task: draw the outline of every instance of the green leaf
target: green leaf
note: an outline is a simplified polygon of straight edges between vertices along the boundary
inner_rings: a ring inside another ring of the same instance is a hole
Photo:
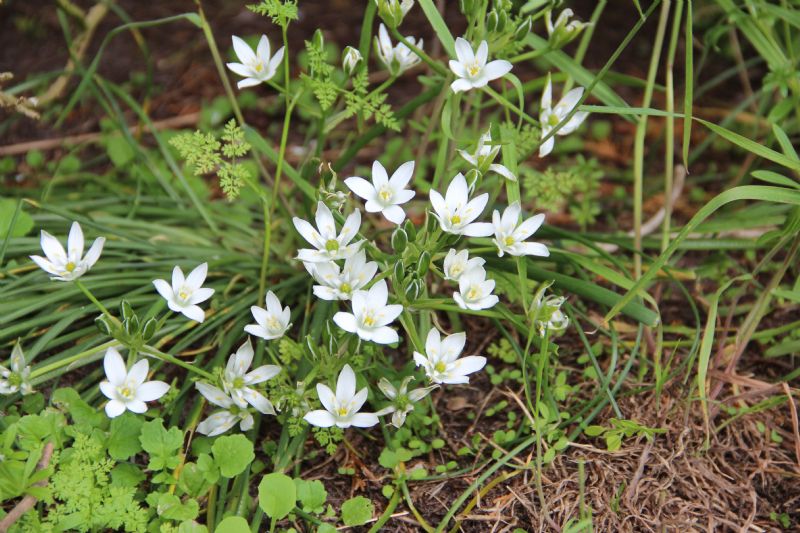
[[[216,464],[219,468],[222,475],[225,477],[231,478],[243,472],[248,465],[252,462],[255,457],[253,449],[253,443],[242,434],[219,437],[214,443],[212,447],[212,452]]]
[[[333,526],[329,524],[325,523],[321,523],[317,529],[317,533],[337,533],[337,529]]]
[[[261,508],[267,516],[275,520],[280,520],[289,514],[295,508],[296,494],[296,489],[293,479],[281,473],[271,473],[263,477],[259,485],[258,492],[259,504]]]
[[[319,480],[307,481],[296,477],[295,482],[297,498],[302,505],[303,510],[307,512],[321,513],[323,511],[325,502],[327,498],[327,492],[323,483]]]
[[[146,478],[145,474],[135,465],[130,463],[118,463],[111,472],[112,484],[118,486],[135,487]]]
[[[94,428],[102,425],[107,419],[104,413],[99,412],[83,400],[78,393],[78,392],[71,388],[63,388],[55,391],[52,396],[51,401],[56,405],[62,408],[72,419],[76,425],[88,425]]]
[[[780,186],[791,187],[796,189],[800,189],[800,183],[796,182],[796,181],[772,171],[766,170],[759,170],[752,172],[752,176],[755,178],[765,182]]]
[[[346,501],[342,504],[341,513],[341,517],[344,524],[348,526],[357,526],[365,524],[372,518],[374,511],[374,506],[370,500],[362,496],[357,496]]]
[[[594,437],[598,436],[602,434],[606,431],[605,427],[597,425],[592,425],[585,428],[584,434],[588,436]]]
[[[7,236],[14,237],[21,237],[30,232],[33,227],[33,220],[31,216],[21,209],[21,203],[8,198],[0,200],[0,239],[6,239]],[[10,229],[13,221],[13,231],[9,234],[9,227]]]
[[[107,444],[109,456],[118,461],[124,461],[142,450],[142,448],[138,438],[144,421],[141,417],[134,415],[128,412],[111,420],[109,439]]]
[[[121,169],[127,166],[135,158],[135,151],[128,141],[128,140],[121,136],[116,135],[107,137],[105,140],[106,151],[114,166]]]
[[[157,511],[162,518],[171,520],[180,521],[191,520],[197,517],[199,512],[199,505],[197,501],[190,498],[184,504],[179,497],[173,494],[164,493],[159,496]]]
[[[250,528],[248,523],[244,518],[237,516],[231,516],[221,521],[215,529],[215,533],[250,533]]]
[[[419,0],[420,6],[442,44],[447,52],[451,57],[455,58],[455,41],[447,25],[443,19],[436,6],[432,0]]]
[[[139,438],[141,444],[144,450],[149,454],[150,458],[148,468],[152,470],[160,470],[177,467],[180,462],[180,455],[178,452],[181,448],[183,444],[183,433],[176,427],[172,427],[168,430],[165,429],[161,418],[157,418],[152,421],[146,422],[142,425],[141,434]]]

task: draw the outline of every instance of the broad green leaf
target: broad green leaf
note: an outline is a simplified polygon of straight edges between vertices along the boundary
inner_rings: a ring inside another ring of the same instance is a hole
[[[9,236],[13,238],[27,235],[33,227],[33,220],[31,216],[21,208],[22,203],[7,198],[0,200],[0,239],[4,240]],[[11,227],[13,221],[13,231],[9,234],[9,230]]]
[[[124,461],[133,455],[141,451],[142,448],[138,438],[144,421],[142,417],[127,412],[111,420],[108,444],[108,451],[110,456],[118,461]]]
[[[346,501],[342,504],[341,513],[341,517],[344,524],[348,526],[357,526],[365,524],[372,518],[374,511],[374,506],[370,500],[362,496],[357,496]]]
[[[185,503],[176,495],[167,493],[163,493],[159,498],[157,508],[158,515],[165,519],[180,521],[191,520],[197,517],[199,512],[199,505],[197,501],[190,498]]]
[[[139,440],[144,450],[148,453],[150,458],[148,468],[152,470],[160,470],[177,467],[180,462],[180,455],[178,452],[181,448],[183,444],[183,434],[180,429],[176,427],[172,427],[168,430],[165,429],[161,418],[157,418],[143,424]]]
[[[248,523],[244,518],[237,516],[231,516],[221,521],[217,526],[214,533],[250,533],[250,528]]]
[[[83,400],[78,393],[78,392],[71,388],[62,388],[55,391],[51,398],[52,403],[63,408],[66,413],[70,416],[76,425],[88,425],[92,427],[100,427],[107,419],[104,413],[98,411]]]
[[[279,520],[285,517],[294,509],[296,500],[296,489],[293,479],[281,473],[272,473],[264,476],[261,481],[258,488],[258,497],[260,506],[267,516],[275,520]]]
[[[248,465],[255,459],[253,443],[242,434],[235,434],[237,435],[224,436],[217,438],[212,447],[212,452],[215,462],[223,476],[231,478],[243,472]]]
[[[294,481],[296,488],[297,499],[301,504],[304,511],[308,512],[321,513],[324,509],[324,505],[327,498],[327,492],[322,482],[318,480],[307,481],[296,477]]]

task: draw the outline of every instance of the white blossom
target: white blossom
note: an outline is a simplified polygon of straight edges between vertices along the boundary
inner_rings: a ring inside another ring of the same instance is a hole
[[[454,292],[453,297],[456,302],[462,309],[479,310],[490,308],[497,304],[500,299],[492,293],[495,287],[495,281],[490,279],[486,280],[486,271],[481,265],[463,273],[459,279],[459,291]]]
[[[456,93],[486,86],[490,81],[500,78],[510,72],[512,64],[505,60],[496,60],[487,63],[488,57],[488,43],[483,39],[475,52],[469,42],[461,37],[458,37],[455,42],[455,49],[457,60],[450,60],[449,64],[451,71],[459,77],[451,84],[451,89]]]
[[[413,198],[416,193],[406,188],[413,175],[415,161],[409,161],[400,165],[390,179],[385,169],[379,161],[374,161],[372,168],[372,183],[361,177],[351,177],[344,180],[345,184],[358,196],[366,200],[365,210],[372,213],[380,212],[390,221],[396,224],[402,223],[405,218],[405,211],[400,206]]]
[[[13,347],[9,361],[9,368],[0,364],[0,394],[9,395],[18,391],[25,395],[29,394],[33,392],[33,388],[30,382],[30,366],[26,366],[25,357],[21,346],[18,341]]]
[[[51,279],[61,281],[71,281],[80,277],[88,271],[98,260],[102,251],[105,241],[105,237],[100,237],[95,240],[85,256],[83,255],[84,247],[84,236],[79,222],[73,222],[68,236],[66,252],[58,240],[46,231],[41,230],[41,247],[46,257],[36,256],[29,256],[38,266],[51,275]]]
[[[389,71],[391,75],[396,76],[411,68],[420,62],[420,58],[408,47],[404,43],[400,42],[393,46],[387,30],[382,22],[379,27],[378,37],[375,38],[375,48],[376,54]],[[408,36],[404,38],[411,44],[420,49],[423,47],[423,39],[417,40],[413,37]]]
[[[469,258],[468,254],[468,250],[465,249],[457,252],[455,249],[450,249],[445,258],[443,264],[443,270],[445,279],[457,282],[463,274],[474,268],[481,267],[485,264],[485,260],[480,257]]]
[[[552,85],[549,73],[547,81],[541,100],[540,120],[541,132],[541,138],[544,139],[576,106],[584,93],[584,87],[578,87],[571,90],[552,108]],[[553,149],[556,135],[564,136],[573,132],[581,125],[588,115],[588,112],[578,111],[569,120],[544,142],[539,146],[539,156],[543,157],[549,154]]]
[[[351,299],[353,292],[361,289],[369,283],[376,274],[378,266],[376,262],[367,262],[365,252],[362,250],[345,260],[344,266],[340,268],[335,262],[319,263],[304,263],[306,268],[319,285],[313,285],[313,292],[319,298],[325,300],[347,300]]]
[[[530,312],[537,327],[540,335],[544,336],[547,331],[558,333],[564,331],[567,327],[569,323],[569,318],[560,308],[566,300],[563,296],[549,295],[545,295],[545,288],[536,293],[530,309]]]
[[[320,410],[314,410],[307,413],[304,418],[309,424],[319,427],[330,427],[335,425],[340,428],[347,428],[351,426],[366,428],[376,425],[379,421],[376,413],[360,413],[359,411],[366,401],[369,390],[365,387],[356,393],[356,377],[351,367],[345,364],[339,375],[335,394],[326,384],[318,383],[316,386],[318,397],[324,408]]]
[[[471,200],[469,198],[469,188],[463,175],[459,173],[454,178],[448,187],[444,198],[439,192],[431,189],[430,198],[434,213],[443,231],[454,234],[475,237],[485,237],[492,235],[493,229],[492,224],[474,222],[484,209],[489,199],[488,193],[484,193]]]
[[[516,176],[505,166],[494,162],[501,149],[500,144],[492,145],[491,133],[488,131],[480,137],[474,153],[470,153],[464,150],[458,150],[460,156],[473,166],[482,176],[490,172],[494,172],[507,179],[513,181],[517,180]]]
[[[354,292],[352,298],[352,313],[344,312],[337,312],[333,318],[334,322],[345,331],[356,334],[365,341],[372,341],[379,344],[391,344],[400,341],[397,332],[388,325],[402,313],[403,309],[402,305],[396,304],[387,304],[388,298],[388,289],[385,280],[379,280],[368,290],[359,290]]]
[[[279,299],[272,291],[268,291],[266,297],[266,309],[256,306],[251,306],[251,312],[257,323],[245,326],[244,330],[250,334],[268,340],[273,340],[282,337],[291,326],[290,320],[291,316],[291,312],[288,306],[282,308]]]
[[[242,39],[234,35],[232,39],[234,50],[240,63],[227,63],[227,67],[236,74],[245,77],[237,83],[239,89],[254,86],[269,80],[275,75],[284,55],[284,46],[278,49],[274,56],[270,57],[270,44],[266,35],[262,35],[255,51]]]
[[[214,295],[214,289],[201,287],[206,280],[208,268],[207,263],[203,263],[194,269],[185,278],[181,267],[175,266],[173,270],[171,286],[167,281],[160,279],[152,281],[158,293],[167,301],[168,306],[172,311],[181,313],[188,318],[197,322],[202,323],[205,317],[204,312],[197,304],[204,302]]]
[[[539,214],[531,217],[519,223],[521,207],[519,202],[514,202],[504,210],[502,217],[497,209],[493,213],[493,223],[495,236],[493,242],[498,246],[498,255],[502,257],[506,253],[515,256],[531,255],[545,257],[549,256],[549,251],[545,244],[534,242],[525,242],[527,238],[534,234],[544,222],[545,214]]]
[[[194,385],[200,393],[211,403],[223,409],[215,412],[198,424],[197,431],[202,434],[211,437],[224,433],[239,423],[241,431],[246,431],[252,428],[254,424],[254,418],[252,414],[248,409],[239,407],[234,401],[221,390],[206,383],[197,381]]]
[[[281,369],[278,365],[262,365],[248,373],[254,354],[252,344],[249,339],[240,346],[236,353],[231,355],[226,366],[222,380],[224,390],[240,408],[246,408],[248,404],[263,414],[275,414],[274,405],[262,394],[251,386],[267,381],[280,373]]]
[[[462,332],[447,336],[442,340],[439,331],[432,327],[427,336],[424,355],[415,351],[413,355],[416,365],[422,367],[431,381],[438,384],[465,384],[469,382],[468,375],[480,370],[486,365],[486,358],[482,356],[467,356],[459,358],[466,343],[466,334]]]
[[[397,428],[401,427],[405,422],[407,414],[414,410],[414,404],[427,396],[430,392],[439,386],[436,385],[418,388],[408,392],[408,385],[415,378],[412,376],[407,376],[400,384],[399,388],[395,388],[386,378],[381,378],[378,384],[378,388],[382,391],[387,398],[392,401],[392,404],[377,412],[377,417],[392,413],[392,420],[391,424]]]
[[[169,385],[162,381],[145,381],[149,370],[149,364],[147,359],[142,359],[135,363],[128,372],[122,357],[115,348],[109,347],[104,357],[104,367],[107,380],[100,383],[100,390],[110,400],[106,403],[105,412],[111,419],[124,413],[126,409],[135,413],[143,413],[148,409],[145,402],[154,401],[166,394],[169,389]]]
[[[545,23],[549,41],[552,48],[557,49],[562,47],[577,37],[590,23],[585,23],[578,20],[570,20],[574,14],[572,9],[566,7],[559,15],[556,19],[555,23],[552,22],[552,10],[548,10],[545,16]]]
[[[362,55],[359,50],[351,46],[347,46],[343,52],[342,61],[342,69],[349,75],[353,73],[358,65],[363,59]]]
[[[361,247],[363,240],[351,244],[352,239],[356,236],[360,228],[361,220],[361,212],[357,209],[347,217],[340,233],[337,232],[335,220],[330,210],[321,200],[317,206],[317,210],[315,215],[316,229],[307,221],[297,217],[293,218],[294,226],[304,239],[312,245],[315,249],[299,249],[297,258],[304,262],[326,262],[334,260],[345,259],[355,254]]]

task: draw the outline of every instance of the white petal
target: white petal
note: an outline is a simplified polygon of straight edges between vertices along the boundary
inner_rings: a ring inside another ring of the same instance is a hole
[[[99,383],[99,387],[103,395],[110,399],[115,399],[117,395],[116,391],[116,387],[107,381],[102,381],[104,382]]]
[[[389,327],[386,326],[375,329],[372,333],[372,341],[378,344],[393,344],[399,342],[399,338],[397,332],[393,329]]]
[[[224,433],[235,425],[237,418],[228,411],[220,411],[211,415],[200,423],[197,427],[197,431],[202,434],[211,437]]]
[[[547,246],[541,243],[533,242],[527,242],[525,243],[519,243],[521,250],[524,255],[530,255],[544,257],[549,257],[550,254]]]
[[[260,383],[271,379],[279,374],[281,370],[281,367],[274,365],[262,365],[245,375],[245,381],[248,385]]]
[[[375,413],[356,413],[351,417],[350,422],[353,426],[362,428],[371,427],[379,423],[379,419]]]
[[[339,402],[342,404],[349,402],[355,394],[356,390],[356,377],[351,367],[347,364],[345,364],[338,377],[336,389],[336,396]]]
[[[455,361],[455,365],[454,372],[461,375],[467,375],[481,370],[485,365],[487,361],[485,357],[481,356],[466,356]]]
[[[157,400],[169,391],[170,385],[162,381],[149,381],[138,387],[136,391],[136,399],[144,402]]]
[[[263,76],[265,81],[272,78],[275,74],[279,65],[283,61],[285,50],[283,46],[277,50],[274,55],[269,61],[268,68],[267,67],[268,75]]]
[[[118,351],[114,347],[108,348],[104,357],[104,370],[109,382],[113,385],[120,386],[124,384],[127,377],[127,371],[125,363]]]
[[[550,74],[548,72],[547,81],[545,87],[542,94],[541,101],[541,107],[542,111],[551,109],[552,105],[552,86]]]
[[[293,224],[302,237],[313,246],[317,248],[324,248],[325,243],[322,237],[319,233],[308,221],[295,217],[293,219]]]
[[[182,286],[183,286],[185,282],[185,278],[181,268],[179,266],[175,266],[173,270],[172,277],[172,285],[173,291],[179,291]]]
[[[339,238],[340,244],[345,245],[351,241],[359,231],[361,222],[361,212],[357,209],[347,217],[341,231]]]
[[[106,238],[100,237],[95,240],[83,259],[87,269],[91,268],[95,264],[99,258],[102,252]]]
[[[195,305],[204,302],[212,297],[215,291],[214,289],[210,288],[203,288],[201,287],[193,292],[189,300],[189,304]]]
[[[383,209],[382,213],[386,219],[395,224],[401,224],[405,218],[405,212],[399,205],[394,205]]]
[[[169,300],[173,299],[174,295],[171,285],[166,281],[161,279],[153,280],[153,284],[157,291],[164,299]]]
[[[62,271],[49,261],[41,256],[29,256],[41,269],[50,274],[56,276],[60,276],[62,273]]]
[[[187,277],[185,283],[191,288],[196,290],[202,286],[207,276],[208,267],[208,263],[202,263],[194,269],[192,271]]]
[[[196,388],[206,400],[220,407],[229,408],[233,403],[231,399],[221,390],[204,382],[199,381],[194,383]]]
[[[451,83],[451,90],[455,93],[464,92],[469,90],[473,88],[473,84],[468,80],[464,78],[459,78]]]
[[[336,234],[335,220],[330,210],[323,202],[319,201],[315,215],[315,221],[319,232],[323,240],[335,238]]]
[[[252,63],[255,59],[255,54],[251,48],[247,44],[244,40],[234,35],[232,38],[233,47],[236,54],[241,63],[248,64]]]
[[[250,77],[240,80],[237,84],[237,88],[241,89],[258,85],[263,81],[255,78]]]
[[[344,312],[337,312],[333,318],[334,322],[343,330],[354,334],[357,330],[357,322],[355,316],[352,314]]]
[[[388,175],[385,169],[381,163],[377,160],[373,162],[372,169],[372,181],[376,190],[381,188],[389,183]]]
[[[455,51],[458,58],[459,62],[466,65],[474,62],[475,58],[472,48],[469,42],[462,37],[458,37],[455,42]]]
[[[555,140],[554,136],[552,136],[539,146],[539,157],[544,157],[551,153],[552,149],[553,149]]]
[[[505,76],[512,68],[512,64],[505,60],[497,60],[490,62],[484,67],[483,72],[488,81],[494,80]]]
[[[205,318],[204,311],[199,306],[195,305],[189,305],[191,306],[184,307],[181,311],[182,314],[188,318],[199,323],[203,323]]]
[[[134,363],[127,375],[125,381],[129,384],[137,386],[145,382],[149,369],[149,363],[147,359],[142,359]]]
[[[122,414],[126,410],[126,406],[121,402],[117,400],[111,400],[106,403],[105,410],[106,413],[109,418],[114,418]]]
[[[389,182],[393,190],[396,192],[407,187],[413,175],[415,165],[415,161],[408,161],[399,166],[392,176]]]
[[[475,59],[476,63],[480,66],[486,65],[488,57],[488,44],[486,40],[482,40],[479,45],[475,54]]]
[[[83,255],[84,245],[84,236],[79,223],[76,221],[72,223],[67,243],[68,258],[75,263],[79,262]]]
[[[489,170],[494,172],[498,174],[511,181],[517,181],[516,177],[508,168],[503,165],[499,164],[492,164],[489,166]]]
[[[275,409],[271,402],[262,394],[252,389],[247,388],[243,393],[245,400],[258,411],[263,414],[275,414]]]
[[[529,237],[539,229],[545,220],[545,214],[541,213],[528,218],[518,226],[514,232],[514,236],[515,240],[522,241]]]
[[[262,34],[256,49],[256,54],[261,60],[266,61],[270,56],[270,45],[267,36]]]
[[[240,63],[227,63],[226,65],[231,71],[240,76],[246,77],[250,77],[252,74],[252,70],[251,68]]]
[[[453,60],[449,60],[449,66],[451,70],[454,74],[460,78],[466,78],[468,75],[466,68],[460,61]]]
[[[330,412],[334,412],[336,408],[336,396],[334,392],[326,385],[319,382],[316,386],[318,397],[324,408]]]
[[[314,426],[326,428],[333,426],[336,422],[332,414],[325,410],[315,410],[308,413],[303,417],[305,421]]]
[[[125,407],[132,412],[139,414],[143,413],[147,411],[147,407],[144,401],[134,399],[127,402]]]
[[[42,229],[40,240],[41,247],[48,260],[55,265],[65,264],[67,261],[67,255],[61,243],[53,236]]]
[[[351,177],[344,180],[345,185],[358,196],[365,200],[374,200],[375,196],[375,187],[365,179],[360,177]],[[367,211],[371,211],[368,207]]]
[[[471,223],[464,227],[461,232],[463,235],[471,237],[484,237],[491,236],[494,232],[494,226],[490,223]]]
[[[577,104],[583,95],[584,89],[583,87],[576,87],[568,92],[566,95],[564,95],[557,105],[558,108],[563,108],[566,112],[565,114],[572,110]]]

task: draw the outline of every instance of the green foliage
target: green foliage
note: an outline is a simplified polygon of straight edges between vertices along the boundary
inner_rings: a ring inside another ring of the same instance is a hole
[[[216,439],[212,447],[212,452],[215,462],[223,476],[230,478],[240,474],[252,462],[255,457],[253,449],[253,444],[248,438],[241,434],[236,435],[222,436]]]
[[[109,438],[107,443],[109,455],[114,459],[122,462],[143,449],[138,438],[145,420],[129,412],[127,412],[122,415],[111,420]]]
[[[374,512],[374,506],[370,500],[362,496],[357,496],[346,501],[342,504],[341,513],[341,517],[344,524],[348,526],[357,526],[365,524],[371,519]]]
[[[400,125],[394,114],[390,105],[386,103],[387,93],[380,91],[368,91],[368,72],[363,69],[355,73],[352,79],[353,90],[345,93],[344,98],[346,106],[345,117],[357,116],[366,121],[372,119],[377,123],[392,131],[400,131]]]
[[[183,443],[183,434],[180,429],[176,427],[172,427],[168,430],[164,427],[162,418],[159,418],[142,424],[141,434],[139,438],[142,447],[149,455],[148,469],[153,470],[160,470],[176,468],[180,462],[180,456],[179,451],[182,447]]]
[[[328,428],[312,427],[312,432],[319,445],[325,448],[326,452],[332,456],[338,448],[338,443],[342,441],[344,437],[342,429],[335,426]]]
[[[627,420],[612,418],[610,419],[611,427],[606,428],[602,426],[596,425],[588,426],[583,432],[588,436],[602,436],[605,440],[606,446],[609,451],[617,451],[621,447],[623,438],[629,438],[635,436],[644,437],[648,440],[652,440],[656,434],[661,434],[666,433],[666,429],[660,428],[652,428],[644,426],[633,420]]]
[[[31,216],[22,209],[17,210],[17,202],[11,199],[8,198],[4,199],[0,199],[0,239],[5,239],[9,234],[13,220],[14,224],[13,229],[10,234],[10,237],[21,237],[28,234],[33,227],[33,220]]]
[[[261,4],[255,4],[249,5],[246,7],[255,13],[271,18],[272,22],[284,28],[288,27],[289,23],[298,19],[297,0],[262,0]]]
[[[216,172],[219,179],[220,187],[229,200],[233,200],[238,197],[242,188],[252,177],[251,172],[248,167],[237,160],[246,156],[251,151],[251,145],[244,140],[244,131],[238,126],[234,120],[230,120],[225,126],[219,140],[213,133],[204,133],[198,130],[192,133],[182,133],[175,136],[169,141],[176,149],[194,174],[198,176]]]
[[[296,488],[297,498],[301,505],[304,512],[319,514],[324,513],[324,505],[327,498],[327,492],[322,482],[318,480],[307,481],[296,477],[294,481]]]
[[[226,518],[219,523],[216,529],[216,533],[250,533],[250,528],[248,522],[244,518],[237,516],[232,516]]]
[[[296,498],[297,500],[295,482],[289,477],[281,473],[272,473],[264,476],[259,484],[258,491],[258,498],[260,507],[265,513],[269,517],[276,520],[282,519],[294,509]]]

